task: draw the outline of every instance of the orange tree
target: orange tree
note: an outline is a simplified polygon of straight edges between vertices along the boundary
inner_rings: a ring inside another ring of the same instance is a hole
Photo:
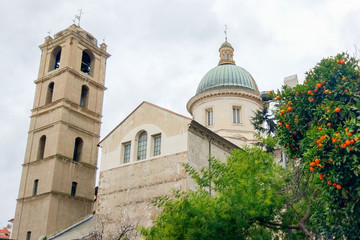
[[[277,131],[276,135],[290,159],[300,159],[301,171],[311,174],[320,194],[317,200],[312,204],[312,222],[318,223],[318,227],[322,233],[336,237],[341,237],[345,236],[349,239],[354,239],[360,235],[360,133],[360,77],[358,60],[349,56],[346,52],[336,56],[323,59],[311,70],[307,72],[304,84],[300,84],[293,88],[284,86],[282,91],[269,92],[276,103],[276,111],[275,118],[277,122]]]

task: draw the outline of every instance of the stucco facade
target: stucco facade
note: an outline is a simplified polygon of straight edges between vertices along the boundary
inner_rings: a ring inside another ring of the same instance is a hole
[[[136,109],[108,135],[99,144],[102,150],[101,167],[99,181],[99,186],[96,215],[98,221],[105,221],[105,233],[107,238],[116,233],[116,228],[119,223],[119,218],[126,216],[134,223],[138,223],[144,226],[150,226],[159,209],[153,205],[152,200],[157,197],[165,195],[171,195],[173,189],[183,191],[194,188],[194,184],[184,170],[184,164],[189,163],[197,169],[206,165],[209,154],[224,160],[236,146],[192,120],[147,102],[144,102]],[[136,149],[138,143],[139,133],[148,132],[146,159],[138,160],[136,157],[138,153]],[[156,156],[152,154],[154,147],[152,136],[161,135],[161,153]],[[124,144],[132,144],[129,162],[123,163]]]

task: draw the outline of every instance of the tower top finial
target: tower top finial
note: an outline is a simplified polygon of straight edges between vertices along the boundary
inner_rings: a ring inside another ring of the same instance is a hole
[[[75,19],[73,20],[74,24],[77,19],[78,23],[77,24],[80,28],[80,23],[81,17],[84,12],[83,13],[82,9],[80,9],[78,10],[79,14],[80,15],[75,15]]]
[[[227,42],[227,25],[224,25],[225,41]]]

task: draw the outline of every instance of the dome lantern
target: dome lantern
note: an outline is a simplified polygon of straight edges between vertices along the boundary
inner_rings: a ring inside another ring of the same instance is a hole
[[[220,55],[219,54],[220,58],[218,65],[229,64],[235,64],[235,62],[233,59],[233,54],[234,50],[231,44],[225,40],[225,41],[221,46],[219,49]]]

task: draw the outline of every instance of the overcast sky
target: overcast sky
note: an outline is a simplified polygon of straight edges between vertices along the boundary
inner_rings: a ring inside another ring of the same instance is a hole
[[[216,66],[218,61],[218,49],[224,41],[224,24],[228,25],[228,40],[235,49],[234,56],[237,65],[243,67],[251,73],[261,91],[280,88],[284,77],[297,74],[300,82],[303,82],[305,73],[324,57],[332,56],[344,51],[355,54],[355,46],[360,47],[360,0],[307,0],[297,1],[275,0],[150,0],[103,0],[99,1],[79,0],[75,1],[67,0],[56,1],[0,0],[0,54],[1,108],[0,127],[0,227],[6,226],[8,220],[14,216],[20,178],[35,88],[34,81],[37,77],[41,53],[38,46],[42,44],[49,31],[51,36],[73,24],[74,16],[81,7],[84,13],[81,19],[81,27],[96,37],[99,43],[105,41],[112,56],[108,59],[105,84],[108,89],[105,93],[101,135],[101,139],[138,105],[145,100],[187,116],[186,103],[195,93],[198,84],[207,71]]]

